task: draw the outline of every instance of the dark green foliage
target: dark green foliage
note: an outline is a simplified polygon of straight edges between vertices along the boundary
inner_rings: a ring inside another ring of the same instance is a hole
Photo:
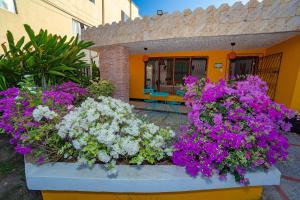
[[[42,86],[45,88],[47,85],[59,83],[70,80],[76,82],[82,82],[87,81],[86,77],[82,76],[81,70],[89,66],[83,59],[86,56],[83,50],[93,45],[93,43],[79,40],[78,37],[73,37],[68,40],[66,35],[62,37],[57,35],[49,34],[47,30],[40,30],[38,34],[34,33],[30,26],[25,24],[24,27],[27,33],[29,41],[25,43],[25,37],[23,37],[16,42],[11,32],[7,31],[7,44],[1,44],[4,54],[0,56],[0,90],[6,89],[7,87],[14,86],[19,82],[24,75],[33,75],[35,81],[38,86]]]

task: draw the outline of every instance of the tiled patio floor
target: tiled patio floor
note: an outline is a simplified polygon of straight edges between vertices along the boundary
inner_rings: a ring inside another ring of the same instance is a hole
[[[293,133],[288,133],[287,136],[288,137],[290,146],[289,151],[289,160],[286,162],[277,164],[278,169],[282,172],[281,182],[281,186],[272,186],[264,187],[263,200],[300,200],[300,135]],[[147,115],[150,121],[159,125],[163,127],[168,126],[178,131],[178,127],[183,124],[187,124],[187,119],[186,115],[174,113],[160,112],[156,112],[137,110],[138,113]]]
[[[174,113],[188,113],[188,109],[186,106],[180,105],[176,105],[166,104],[161,102],[157,103],[149,103],[141,101],[130,101],[131,106],[132,105],[134,105],[135,108],[139,110],[142,109],[142,110],[153,111],[153,110],[158,111],[162,111]]]
[[[172,113],[168,112],[152,111],[140,110],[136,110],[136,113],[143,115],[146,115],[148,120],[153,123],[161,127],[169,127],[178,132],[179,130],[180,125],[183,125],[187,123],[187,119],[186,114]]]

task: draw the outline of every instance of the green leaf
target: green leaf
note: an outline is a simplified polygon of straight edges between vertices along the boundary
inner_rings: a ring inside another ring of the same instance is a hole
[[[65,74],[58,71],[52,70],[51,71],[50,69],[49,74],[56,75],[60,76],[65,77]]]
[[[73,81],[79,83],[80,83],[80,79],[79,79],[75,77],[68,77]]]
[[[60,66],[52,68],[52,69],[56,70],[67,71],[73,71],[78,70],[76,68],[65,66],[67,65],[60,65]]]
[[[15,45],[14,42],[14,38],[11,32],[9,31],[7,31],[7,35],[6,33],[8,43],[10,48],[12,47],[12,49]]]
[[[4,90],[8,88],[7,83],[7,82],[6,78],[2,75],[0,75],[0,90]]]
[[[23,44],[25,40],[25,38],[23,35],[20,40],[17,42],[16,47],[18,49],[20,49]]]
[[[28,35],[31,42],[31,43],[37,51],[39,50],[38,46],[36,42],[36,38],[34,32],[29,25],[25,24],[24,23],[24,27]]]
[[[34,32],[29,25],[25,24],[24,23],[24,27],[29,37],[32,42],[36,42],[36,40]]]

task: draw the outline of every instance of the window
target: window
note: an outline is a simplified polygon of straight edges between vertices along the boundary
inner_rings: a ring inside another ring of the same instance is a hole
[[[187,75],[191,74],[194,76],[201,78],[206,78],[206,72],[207,58],[193,58],[187,57],[185,58],[150,58],[145,67],[145,88],[151,88],[157,91],[167,92],[171,94],[175,94],[177,89],[179,91],[183,83],[183,78]]]
[[[83,29],[84,31],[87,27],[86,25],[78,21],[73,19],[72,22],[72,30],[73,34],[77,35],[78,34],[80,36],[82,32]]]
[[[178,59],[175,59],[175,66],[174,79],[175,85],[179,86],[183,84],[183,78],[187,75],[189,74],[190,59],[188,58],[183,58]]]
[[[258,63],[258,57],[238,57],[230,62],[230,79],[242,76],[242,77],[250,74],[254,74],[254,72],[255,68]]]
[[[201,79],[202,78],[206,78],[207,66],[207,60],[205,59],[199,58],[201,59],[196,58],[192,58],[191,63],[191,75],[197,77]]]
[[[173,59],[171,59],[165,58],[167,59],[162,58],[162,59],[150,59],[146,66],[146,88],[152,88],[158,91],[164,91],[166,92],[173,93]]]
[[[129,17],[122,9],[121,11],[121,21],[126,22],[129,18]]]
[[[15,13],[17,12],[15,2],[14,0],[0,0],[0,8],[7,10],[11,12]]]

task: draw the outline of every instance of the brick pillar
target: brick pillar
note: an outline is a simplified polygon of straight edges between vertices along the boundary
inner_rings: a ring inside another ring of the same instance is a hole
[[[130,101],[129,100],[129,55],[128,50],[126,47],[118,45],[114,45],[112,46],[104,47],[100,49],[99,53],[100,75],[101,79],[111,80],[115,87],[114,95],[113,96],[126,102]]]

